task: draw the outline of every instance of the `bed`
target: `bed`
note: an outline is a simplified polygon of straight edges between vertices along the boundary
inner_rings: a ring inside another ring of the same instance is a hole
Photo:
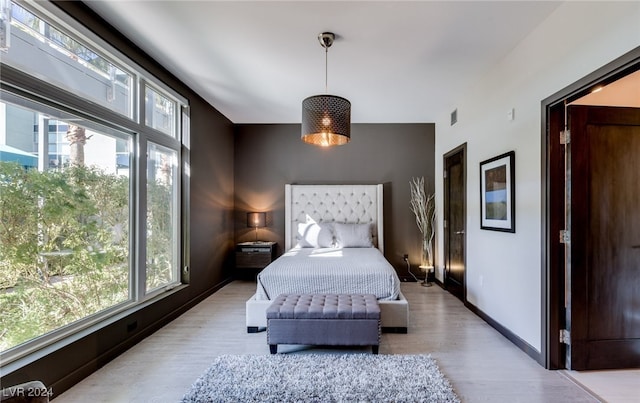
[[[383,331],[406,333],[408,324],[408,304],[400,289],[400,281],[394,268],[384,257],[383,208],[383,188],[382,184],[372,185],[286,185],[285,186],[285,253],[270,264],[258,274],[256,292],[246,303],[246,324],[248,333],[256,332],[266,327],[266,309],[279,294],[294,293],[325,294],[329,293],[360,294],[373,294],[377,297],[381,312],[381,324]]]

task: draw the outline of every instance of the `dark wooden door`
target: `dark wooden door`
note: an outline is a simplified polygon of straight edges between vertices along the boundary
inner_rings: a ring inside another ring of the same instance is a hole
[[[465,264],[466,216],[466,191],[465,146],[446,154],[444,164],[446,175],[444,182],[445,222],[445,288],[464,302],[465,298]]]
[[[568,318],[571,339],[568,356],[572,370],[640,367],[640,108],[570,106],[568,110],[571,138],[571,189],[570,292]]]

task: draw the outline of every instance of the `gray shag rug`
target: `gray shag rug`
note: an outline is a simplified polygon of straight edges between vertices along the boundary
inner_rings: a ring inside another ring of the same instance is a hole
[[[191,389],[183,398],[182,402],[460,402],[449,382],[440,371],[434,359],[427,355],[321,354],[278,354],[274,355],[223,355],[216,358],[210,368],[193,384]]]

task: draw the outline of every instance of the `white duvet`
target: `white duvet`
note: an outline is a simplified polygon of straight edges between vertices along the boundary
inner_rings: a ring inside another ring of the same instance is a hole
[[[284,293],[336,294],[345,293],[351,293],[374,294],[380,300],[397,300],[400,292],[400,281],[395,270],[377,248],[294,248],[284,254],[269,265],[258,274],[256,300],[270,300]]]

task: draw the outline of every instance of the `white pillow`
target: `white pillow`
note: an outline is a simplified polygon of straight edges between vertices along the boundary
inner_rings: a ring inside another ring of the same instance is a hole
[[[336,236],[337,247],[348,248],[367,247],[365,248],[373,247],[371,232],[371,224],[339,223],[335,223],[334,228]]]
[[[305,223],[298,223],[298,226],[296,238],[298,242],[297,246],[303,248],[321,248],[334,247],[334,242],[333,223],[317,223],[313,221]]]

